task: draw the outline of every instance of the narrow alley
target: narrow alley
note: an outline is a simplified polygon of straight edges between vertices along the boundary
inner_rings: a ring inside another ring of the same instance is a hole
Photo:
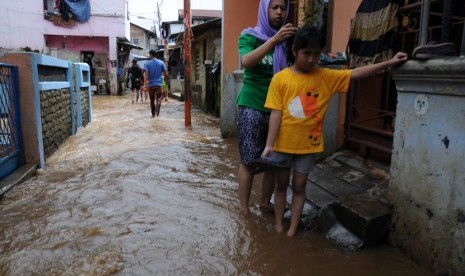
[[[253,214],[246,218],[239,213],[236,175],[238,164],[237,140],[220,138],[219,119],[192,109],[192,129],[184,128],[184,103],[172,99],[163,103],[159,117],[151,118],[148,102],[131,104],[128,96],[93,96],[93,113],[92,122],[66,141],[53,155],[47,158],[45,168],[38,170],[36,175],[7,192],[0,201],[0,275],[410,275],[430,275],[427,271],[410,260],[399,250],[384,244],[365,248],[355,253],[344,253],[318,232],[304,231],[292,239],[274,232],[272,214],[259,212],[258,201],[260,176],[256,181],[251,200]]]

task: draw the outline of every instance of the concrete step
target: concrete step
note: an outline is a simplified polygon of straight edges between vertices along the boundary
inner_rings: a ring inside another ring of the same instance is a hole
[[[376,245],[378,241],[388,233],[390,229],[391,219],[391,211],[388,205],[372,197],[370,197],[364,194],[357,194],[340,197],[338,201],[331,205],[334,212],[336,220],[344,227],[363,241],[365,245],[371,246]]]
[[[35,175],[37,168],[37,164],[36,164],[29,163],[22,166],[16,170],[11,174],[5,178],[0,181],[0,198],[9,190],[16,185],[20,184],[34,175]]]
[[[350,251],[358,250],[364,246],[375,245],[390,229],[391,211],[388,204],[387,195],[389,177],[388,166],[364,159],[356,153],[349,151],[341,151],[315,163],[314,169],[309,175],[307,183],[307,200],[320,211],[317,221],[316,229],[327,232],[327,237],[345,250]],[[352,234],[357,239],[349,238]],[[340,233],[351,233],[346,235]]]

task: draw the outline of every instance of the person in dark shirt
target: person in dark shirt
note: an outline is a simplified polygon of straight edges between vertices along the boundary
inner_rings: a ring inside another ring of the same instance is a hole
[[[144,101],[144,94],[142,90],[141,91],[141,86],[144,82],[143,69],[137,64],[137,60],[133,60],[132,62],[132,66],[128,69],[127,86],[129,86],[129,82],[131,82],[131,95],[132,103],[134,103],[134,94],[136,94],[136,103],[139,99],[139,95],[141,99],[141,101]]]

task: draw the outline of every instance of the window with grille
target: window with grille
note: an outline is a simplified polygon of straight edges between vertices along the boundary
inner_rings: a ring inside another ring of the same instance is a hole
[[[138,43],[140,43],[140,39],[138,38],[133,38],[131,39],[133,44],[137,45],[141,45]]]
[[[412,54],[413,50],[419,45],[447,43],[453,43],[458,56],[460,48],[464,46],[465,44],[462,38],[465,36],[464,30],[465,14],[465,4],[463,0],[431,0],[427,1],[417,0],[405,0],[400,3],[398,12],[399,20],[399,42],[400,50]]]

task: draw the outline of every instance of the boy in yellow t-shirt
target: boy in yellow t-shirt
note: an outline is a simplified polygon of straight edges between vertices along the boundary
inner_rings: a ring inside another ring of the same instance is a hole
[[[286,193],[290,178],[290,168],[293,167],[292,191],[293,190],[290,227],[287,232],[287,236],[294,236],[300,220],[305,200],[307,177],[313,166],[313,153],[323,152],[323,121],[331,96],[337,93],[347,93],[351,79],[357,79],[365,77],[407,60],[407,54],[399,52],[390,60],[350,70],[337,70],[318,68],[317,64],[323,47],[323,39],[320,31],[311,26],[305,26],[296,33],[292,49],[295,62],[289,67],[274,75],[269,88],[266,100],[265,107],[272,110],[270,116],[269,127],[266,145],[261,157],[272,165],[277,164],[288,169],[276,170],[277,178],[277,184],[275,190],[275,230],[281,233],[284,229],[283,220],[286,203]]]

